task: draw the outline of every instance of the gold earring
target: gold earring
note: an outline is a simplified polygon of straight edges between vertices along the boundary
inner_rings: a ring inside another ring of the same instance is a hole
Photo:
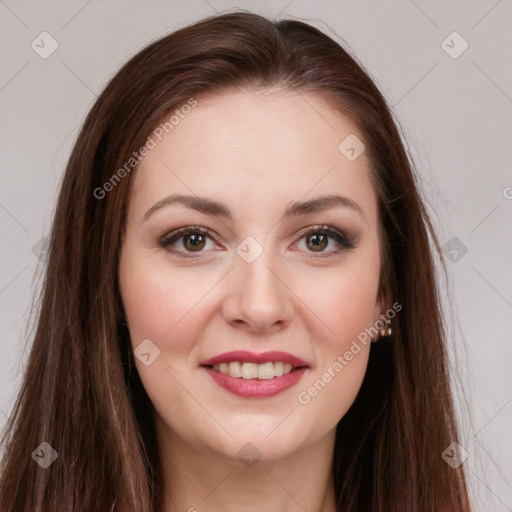
[[[390,336],[392,333],[392,328],[390,327],[391,321],[389,318],[386,321],[386,327],[380,329],[380,335],[384,337],[385,336]]]

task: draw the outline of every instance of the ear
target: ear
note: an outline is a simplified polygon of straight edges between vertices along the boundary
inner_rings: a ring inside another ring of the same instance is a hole
[[[387,318],[386,313],[388,310],[392,308],[392,299],[391,294],[387,288],[383,286],[377,296],[375,304],[373,319],[373,325],[378,327],[377,334],[372,334],[371,338],[372,342],[378,342],[380,335],[380,328],[377,326],[380,326],[382,322],[384,325]]]

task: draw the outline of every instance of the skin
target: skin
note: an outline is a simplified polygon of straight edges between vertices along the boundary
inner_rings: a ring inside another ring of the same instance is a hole
[[[164,486],[164,511],[260,511],[263,502],[267,510],[334,512],[334,484],[330,475],[336,425],[356,398],[367,366],[370,340],[336,376],[305,406],[298,401],[298,393],[308,390],[366,328],[373,325],[389,305],[378,293],[381,261],[377,201],[365,152],[351,163],[337,148],[350,133],[362,137],[352,122],[314,95],[277,90],[236,92],[198,99],[198,104],[144,159],[133,176],[119,270],[120,287],[133,349],[148,338],[161,352],[147,367],[135,356],[137,370],[155,409],[154,419]],[[303,358],[310,366],[297,385],[271,398],[241,398],[221,389],[199,364],[205,359],[239,348],[258,353],[277,349]],[[145,211],[170,194],[198,195],[227,204],[233,215],[231,219],[207,215],[178,204],[158,208],[144,220]],[[302,201],[336,192],[356,202],[362,213],[348,207],[336,207],[282,220],[284,209],[293,201]],[[174,229],[193,225],[210,229],[218,239],[208,238],[197,253],[184,246],[187,234],[168,247],[160,247],[159,240]],[[316,252],[310,238],[324,224],[352,235],[355,247],[347,250],[330,237],[327,246]],[[264,251],[253,263],[247,263],[235,250],[248,235],[254,238]],[[251,467],[245,465],[237,454],[250,441],[262,457]]]

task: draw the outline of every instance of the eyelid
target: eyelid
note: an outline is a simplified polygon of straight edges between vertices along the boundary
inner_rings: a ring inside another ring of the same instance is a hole
[[[312,232],[320,232],[335,233],[343,237],[348,238],[348,235],[342,231],[338,229],[333,226],[324,224],[317,224],[313,225],[309,225],[299,231],[298,236],[302,237]]]

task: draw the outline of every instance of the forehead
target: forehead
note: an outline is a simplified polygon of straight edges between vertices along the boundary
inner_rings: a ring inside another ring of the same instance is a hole
[[[362,136],[352,121],[317,96],[285,90],[249,90],[196,98],[197,105],[179,116],[179,121],[158,138],[152,135],[155,145],[143,159],[134,173],[130,206],[140,211],[171,193],[193,194],[223,199],[244,210],[254,207],[260,210],[271,208],[275,204],[323,194],[342,193],[362,203],[370,216],[375,213],[375,196],[370,178],[369,164],[365,152],[351,162],[340,148],[340,143],[350,137],[362,140]]]

